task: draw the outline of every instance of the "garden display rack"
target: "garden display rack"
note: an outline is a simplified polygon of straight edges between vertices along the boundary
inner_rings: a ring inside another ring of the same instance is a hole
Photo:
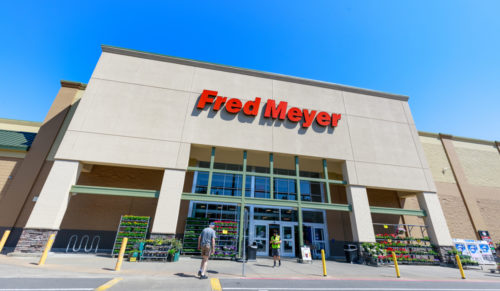
[[[122,215],[120,221],[112,252],[112,256],[117,256],[120,250],[121,245],[123,238],[127,237],[128,239],[125,254],[127,256],[134,251],[134,245],[139,242],[143,241],[146,237],[149,226],[150,216],[144,216]]]

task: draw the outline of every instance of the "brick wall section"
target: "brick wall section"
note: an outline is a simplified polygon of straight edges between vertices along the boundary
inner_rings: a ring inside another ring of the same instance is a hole
[[[138,189],[155,190],[160,190],[163,176],[163,170],[156,170],[136,168],[118,167],[110,166],[94,165],[89,173],[82,172],[77,183],[79,185],[124,188]]]
[[[8,187],[10,184],[13,178],[16,174],[18,170],[23,159],[18,158],[0,157],[0,200],[7,191]],[[8,177],[12,177],[12,179],[10,178]]]
[[[71,197],[68,207],[60,227],[61,229],[84,230],[117,231],[121,215],[129,215],[150,216],[152,221],[155,215],[157,200],[156,198],[143,198],[118,196],[96,195],[79,194]]]
[[[477,238],[464,202],[459,191],[457,184],[445,183],[441,183],[437,182],[436,185],[440,201],[452,238],[473,239]]]
[[[42,252],[47,242],[50,235],[58,232],[54,230],[29,229],[24,229],[18,242],[15,249],[15,252],[30,253]]]

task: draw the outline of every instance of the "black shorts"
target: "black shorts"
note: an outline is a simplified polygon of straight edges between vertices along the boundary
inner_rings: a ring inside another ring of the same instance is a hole
[[[280,256],[280,249],[278,248],[272,248],[272,254],[273,258],[275,256]]]

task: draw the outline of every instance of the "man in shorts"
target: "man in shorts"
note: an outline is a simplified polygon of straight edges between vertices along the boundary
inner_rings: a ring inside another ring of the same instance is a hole
[[[281,266],[280,253],[281,240],[279,235],[278,235],[276,230],[273,231],[273,236],[271,237],[270,242],[272,249],[272,255],[274,260],[274,264],[273,268],[276,267],[276,260],[280,261],[279,262],[279,266]]]
[[[215,225],[212,221],[201,233],[198,239],[198,250],[201,250],[202,260],[198,274],[201,279],[205,279],[209,278],[205,275],[208,261],[210,254],[215,252],[215,242],[216,234],[214,230]]]

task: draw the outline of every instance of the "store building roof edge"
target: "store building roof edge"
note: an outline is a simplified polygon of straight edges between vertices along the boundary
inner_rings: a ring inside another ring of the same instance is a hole
[[[471,138],[456,136],[450,134],[440,133],[435,133],[422,131],[418,131],[419,135],[422,136],[438,138],[442,137],[458,141],[468,142],[477,143],[488,145],[494,145],[499,142],[498,141],[494,141],[479,139]]]
[[[87,84],[79,82],[65,80],[61,80],[60,83],[61,83],[61,87],[73,88],[83,90],[85,90],[87,86]]]
[[[248,69],[194,60],[141,51],[129,49],[106,45],[101,45],[102,50],[103,52],[112,53],[135,57],[186,65],[194,66],[203,68],[247,75],[257,77],[267,78],[275,80],[290,82],[301,84],[338,90],[355,93],[365,94],[374,96],[403,101],[408,101],[409,97],[405,95],[401,95],[366,89],[332,83],[297,77]]]

